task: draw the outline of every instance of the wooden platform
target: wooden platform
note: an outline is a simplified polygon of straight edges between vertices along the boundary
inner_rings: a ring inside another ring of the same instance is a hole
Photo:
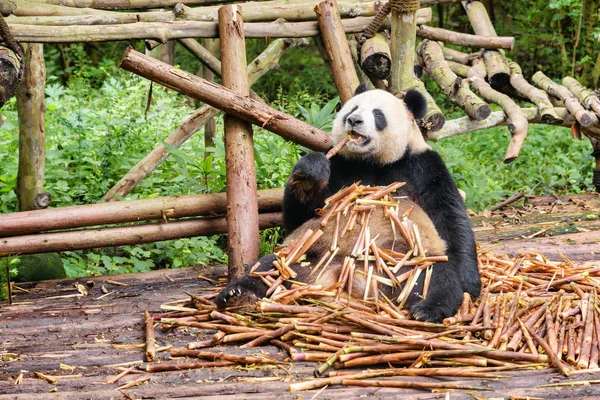
[[[143,311],[158,312],[163,303],[187,298],[183,291],[200,294],[216,290],[211,282],[198,278],[199,274],[212,279],[224,278],[225,268],[221,267],[155,271],[141,274],[19,284],[26,292],[16,292],[13,305],[0,304],[0,399],[48,399],[177,398],[226,399],[312,399],[352,399],[362,397],[372,398],[425,399],[526,398],[530,396],[548,399],[565,398],[579,399],[588,396],[600,396],[600,385],[542,388],[537,386],[549,383],[600,379],[600,373],[576,375],[566,379],[553,370],[522,371],[505,373],[510,379],[398,378],[415,381],[448,381],[486,387],[491,391],[438,393],[408,389],[329,387],[319,393],[313,391],[294,393],[288,391],[288,383],[311,379],[315,363],[297,363],[249,370],[227,367],[146,374],[128,375],[115,384],[105,384],[107,380],[119,373],[115,364],[139,365],[143,358],[143,349],[115,349],[115,345],[144,343]],[[596,195],[583,195],[570,198],[547,198],[530,200],[529,207],[505,210],[490,217],[473,219],[478,240],[483,248],[491,248],[498,254],[514,254],[524,251],[540,252],[552,259],[560,259],[559,251],[570,260],[600,264],[600,197]],[[165,331],[157,329],[158,345],[183,346],[189,342],[203,339],[210,335],[193,329]],[[237,354],[266,354],[284,361],[286,355],[271,346],[243,350],[230,345],[226,351]],[[79,296],[73,282],[94,282],[87,296]],[[148,376],[149,381],[135,387],[118,391],[119,385]],[[71,376],[52,384],[35,376],[34,371],[55,377],[63,375]],[[24,371],[22,384],[14,384],[21,371]],[[102,298],[102,284],[112,293]],[[107,279],[127,284],[123,286],[107,283]]]

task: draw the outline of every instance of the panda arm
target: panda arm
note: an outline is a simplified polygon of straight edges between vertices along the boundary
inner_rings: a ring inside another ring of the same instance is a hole
[[[310,218],[314,217],[316,209],[323,207],[325,199],[325,189],[328,183],[330,175],[330,167],[329,160],[321,153],[311,153],[302,157],[295,165],[285,187],[283,203],[283,213],[284,227],[288,232],[292,231]]]

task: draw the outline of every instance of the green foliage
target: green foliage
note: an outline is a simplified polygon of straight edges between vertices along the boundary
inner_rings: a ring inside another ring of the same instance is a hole
[[[0,300],[6,300],[8,296],[7,287],[7,278],[6,276],[7,268],[9,273],[12,280],[18,273],[18,267],[21,261],[19,257],[0,257]],[[8,262],[8,268],[6,267]]]

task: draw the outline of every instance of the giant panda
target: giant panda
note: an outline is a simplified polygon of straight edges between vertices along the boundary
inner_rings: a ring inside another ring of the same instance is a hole
[[[448,262],[435,262],[426,299],[421,298],[422,279],[415,287],[406,305],[415,319],[437,323],[457,312],[465,291],[473,298],[479,297],[481,287],[474,236],[463,200],[443,160],[425,141],[414,120],[422,118],[427,110],[424,97],[417,91],[409,90],[402,100],[383,90],[367,90],[361,84],[353,97],[344,104],[333,122],[332,138],[335,145],[350,135],[351,140],[330,160],[322,153],[310,153],[302,157],[294,167],[285,188],[283,206],[283,220],[286,231],[291,232],[285,243],[297,239],[301,232],[318,223],[314,211],[324,206],[325,199],[341,189],[359,181],[362,185],[385,186],[394,182],[406,182],[395,195],[407,198],[398,204],[402,207],[409,207],[413,202],[417,207],[412,216],[426,238],[426,246],[430,255],[443,254],[448,255]],[[218,308],[253,303],[266,294],[267,286],[259,279],[246,274],[222,290],[216,300]],[[270,270],[276,258],[273,254],[261,258],[258,270]],[[295,279],[310,283],[311,277],[300,265],[293,265],[293,269],[300,274]],[[326,245],[315,245],[308,257],[309,261],[318,260]],[[392,240],[392,233],[381,224],[374,229],[379,230],[380,239]],[[363,289],[360,283],[353,286],[352,296],[360,297]],[[339,265],[331,269],[331,275],[339,274]],[[324,275],[321,279],[335,281],[337,277]],[[339,252],[349,256],[347,247]]]

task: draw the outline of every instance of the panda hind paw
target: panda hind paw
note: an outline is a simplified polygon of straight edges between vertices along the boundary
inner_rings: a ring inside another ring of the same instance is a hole
[[[410,314],[414,319],[426,322],[441,323],[444,319],[455,315],[457,310],[442,304],[433,302],[428,302],[426,299],[420,302],[413,305],[410,309]]]
[[[215,303],[218,309],[222,310],[226,308],[250,306],[254,305],[260,298],[250,289],[239,283],[233,282],[223,289],[215,299]]]

